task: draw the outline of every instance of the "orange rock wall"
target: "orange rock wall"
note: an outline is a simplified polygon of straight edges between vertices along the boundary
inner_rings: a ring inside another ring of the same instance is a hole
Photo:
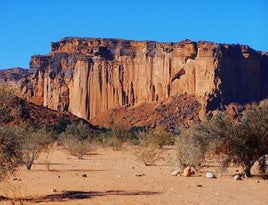
[[[33,56],[30,62],[32,74],[21,83],[22,97],[55,110],[64,111],[69,111],[78,116],[88,120],[109,109],[120,106],[129,105],[138,105],[144,102],[161,101],[172,95],[185,93],[198,95],[204,107],[208,105],[214,106],[215,102],[225,102],[229,98],[239,99],[239,95],[248,91],[258,99],[263,94],[261,76],[263,66],[261,53],[253,51],[248,47],[242,47],[238,45],[223,45],[207,42],[193,42],[188,40],[176,43],[139,42],[115,39],[66,38],[51,44],[51,53],[45,56]],[[240,79],[242,85],[235,82]],[[246,78],[241,79],[244,74]]]

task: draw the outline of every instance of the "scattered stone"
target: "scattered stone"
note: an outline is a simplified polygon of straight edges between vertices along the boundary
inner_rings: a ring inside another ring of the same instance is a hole
[[[87,174],[83,173],[85,174],[82,174],[82,177],[87,177]]]
[[[260,183],[259,179],[258,181],[257,179],[256,183]]]
[[[181,169],[179,168],[175,170],[170,174],[173,176],[177,176],[181,171]]]
[[[17,178],[15,177],[11,180],[16,181],[23,181],[19,178]]]
[[[57,192],[56,188],[54,188],[50,190],[53,192]]]
[[[195,186],[199,187],[203,187],[203,185],[199,184]]]
[[[55,176],[58,178],[60,178],[60,175]]]
[[[233,179],[236,180],[242,180],[242,178],[240,174],[237,174],[233,176]]]
[[[140,177],[145,176],[145,174],[135,174],[136,177]]]
[[[192,175],[191,172],[191,168],[192,167],[188,166],[184,169],[183,176],[188,177],[190,177]]]
[[[195,174],[196,172],[196,171],[192,166],[188,166],[184,169],[183,176],[187,177],[191,177],[190,176]]]
[[[211,179],[212,178],[216,178],[216,177],[213,173],[209,172],[206,173],[206,178]]]

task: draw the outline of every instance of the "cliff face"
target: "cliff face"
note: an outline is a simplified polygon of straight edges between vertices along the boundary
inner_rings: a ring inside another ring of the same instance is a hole
[[[32,56],[28,78],[23,78],[20,83],[21,95],[29,101],[60,111],[68,111],[87,120],[91,120],[101,113],[109,109],[126,105],[138,105],[144,102],[162,101],[176,94],[193,94],[198,97],[204,109],[213,109],[218,107],[222,104],[233,102],[243,103],[268,97],[268,55],[254,50],[247,46],[218,44],[207,42],[193,42],[188,40],[176,43],[139,42],[115,39],[66,38],[51,44],[51,53],[45,56]]]

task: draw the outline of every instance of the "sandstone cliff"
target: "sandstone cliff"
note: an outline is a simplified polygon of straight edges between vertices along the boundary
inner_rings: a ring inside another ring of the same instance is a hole
[[[193,94],[200,101],[203,110],[210,109],[215,109],[220,106],[232,102],[245,103],[262,99],[268,97],[268,54],[256,51],[247,46],[222,44],[207,42],[194,42],[187,40],[176,43],[161,43],[149,41],[140,42],[117,39],[70,38],[65,38],[60,41],[51,44],[51,50],[50,54],[31,56],[29,75],[20,81],[21,96],[29,101],[60,111],[68,111],[87,120],[91,120],[109,109],[124,106],[136,106],[146,102],[160,102],[177,94]]]

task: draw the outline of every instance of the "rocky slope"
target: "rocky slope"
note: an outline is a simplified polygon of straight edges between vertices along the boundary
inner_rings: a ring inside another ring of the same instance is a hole
[[[7,99],[9,100],[4,102],[0,98],[1,112],[0,125],[17,125],[27,127],[39,128],[44,127],[48,127],[53,129],[58,132],[64,131],[67,125],[72,124],[76,125],[80,123],[85,125],[93,132],[100,132],[100,129],[97,128],[83,119],[79,118],[72,114],[67,112],[63,113],[55,111],[45,107],[36,105],[31,103],[17,97],[13,99]],[[4,108],[7,112],[2,113]],[[2,107],[6,103],[7,106]]]
[[[113,127],[123,127],[124,129],[135,128],[133,127],[140,128],[153,129],[160,126],[166,130],[172,132],[176,132],[182,127],[189,127],[191,123],[195,122],[199,120],[199,114],[201,110],[201,105],[196,98],[195,95],[190,95],[184,94],[180,95],[176,95],[172,96],[161,102],[144,102],[137,106],[125,106],[112,109],[102,113],[95,118],[90,121],[94,124],[102,126],[106,128]]]
[[[214,109],[232,102],[245,103],[262,99],[268,97],[268,54],[256,51],[247,46],[222,44],[207,42],[195,42],[188,40],[175,43],[161,43],[149,41],[140,42],[117,39],[71,38],[65,38],[58,42],[51,43],[51,50],[50,54],[32,56],[28,75],[20,80],[19,85],[20,95],[28,101],[59,111],[69,111],[75,115],[84,119],[98,121],[98,116],[103,116],[108,110],[126,106],[135,108],[144,103],[162,103],[173,96],[186,94],[195,96],[201,107],[199,112]]]

